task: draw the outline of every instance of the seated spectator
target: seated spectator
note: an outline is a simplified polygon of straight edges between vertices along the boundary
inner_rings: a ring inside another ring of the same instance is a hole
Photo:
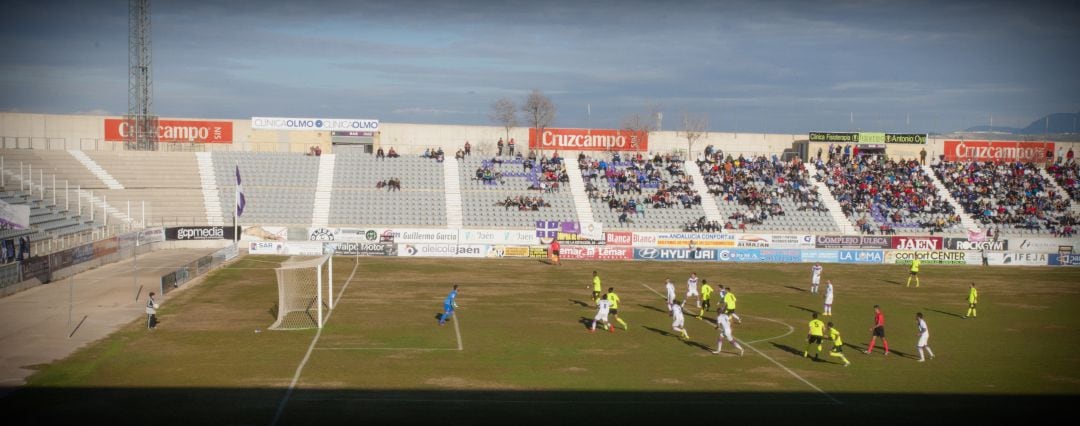
[[[399,156],[396,152],[393,147],[390,147],[389,151],[386,155],[390,158],[398,158]]]
[[[376,159],[384,159],[385,157],[385,155],[383,150],[381,147],[377,149],[376,155]]]
[[[422,158],[430,158],[432,157],[431,150],[428,148],[426,148],[424,152],[419,156]]]
[[[464,160],[465,156],[464,150],[460,149],[456,152],[455,157],[455,159],[458,160]]]

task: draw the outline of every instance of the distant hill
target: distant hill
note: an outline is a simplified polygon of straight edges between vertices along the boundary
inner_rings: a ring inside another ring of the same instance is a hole
[[[965,132],[985,132],[1006,133],[1020,135],[1066,134],[1080,132],[1080,113],[1054,113],[1035,120],[1029,125],[1022,129],[1012,127],[980,125],[965,129]]]

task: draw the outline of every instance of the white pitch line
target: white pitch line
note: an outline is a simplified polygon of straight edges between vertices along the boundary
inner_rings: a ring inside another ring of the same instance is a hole
[[[767,318],[755,316],[754,317],[782,324],[789,328],[789,332],[781,336],[749,342],[745,342],[739,339],[735,339],[744,344],[791,375],[825,396],[836,404],[843,404],[843,403],[804,378],[754,347],[750,344],[762,341],[775,339],[787,336],[794,332],[794,327],[782,322]],[[643,286],[659,296],[664,296],[644,283]]]
[[[842,405],[843,403],[818,387],[796,373],[786,367],[748,343],[743,342],[747,346],[782,369],[825,396],[837,405]]]
[[[300,364],[298,366],[285,395],[279,405],[272,421],[271,426],[277,426],[285,407],[293,392],[304,368],[310,357],[321,335],[323,328],[319,328]],[[354,269],[346,281],[339,294],[343,293],[351,282],[358,268],[359,264],[358,262],[354,264]],[[328,321],[334,312],[332,308],[327,315],[326,321]]]
[[[457,321],[458,314],[457,316],[456,312],[452,319],[454,323],[455,332],[457,337],[457,344],[458,342],[457,349],[459,351],[463,351],[463,345],[460,332],[458,320]]]
[[[391,347],[321,347],[314,350],[354,350],[358,351],[363,350],[389,350],[412,351],[457,351],[462,349],[448,348],[411,348],[399,347],[395,348]]]

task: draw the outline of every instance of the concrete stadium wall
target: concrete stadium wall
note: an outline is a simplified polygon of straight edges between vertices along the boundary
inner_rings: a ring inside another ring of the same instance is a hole
[[[73,149],[106,151],[123,150],[122,143],[104,141],[104,120],[121,116],[67,115],[14,113],[0,113],[0,149],[32,149],[68,150]],[[375,139],[376,146],[386,149],[392,147],[403,155],[417,155],[428,148],[441,147],[450,157],[469,140],[476,155],[494,155],[496,140],[507,137],[503,127],[489,126],[385,123],[380,123],[380,133]],[[226,144],[162,143],[162,150],[205,151],[307,152],[312,146],[319,145],[326,154],[333,152],[329,131],[282,131],[252,130],[250,119],[230,120],[207,118],[174,118],[184,120],[230,121],[233,127],[233,143]],[[779,154],[796,142],[808,140],[807,134],[778,134],[711,132],[694,144],[694,156],[710,144],[732,154]],[[650,152],[686,151],[688,142],[676,131],[652,132],[649,137]],[[890,144],[887,148],[888,155],[898,158],[916,158],[924,145]],[[519,127],[509,131],[509,137],[515,139],[519,150],[527,149],[528,127]],[[945,138],[931,138],[925,146],[930,160],[943,153]],[[1080,151],[1080,142],[1055,142],[1060,146]],[[826,148],[829,143],[811,143],[808,152],[813,156],[819,147]],[[575,156],[577,152],[562,152],[564,156]]]

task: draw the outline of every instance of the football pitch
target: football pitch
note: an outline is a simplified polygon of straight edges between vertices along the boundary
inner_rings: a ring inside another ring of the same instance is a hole
[[[831,320],[842,333],[850,367],[827,355],[832,342],[826,342],[819,360],[803,357],[810,313],[822,311],[822,296],[809,293],[810,265],[564,261],[560,267],[533,260],[363,258],[337,257],[334,263],[335,292],[341,297],[322,330],[266,331],[274,320],[277,286],[273,268],[285,257],[247,256],[170,298],[159,311],[160,326],[151,332],[142,319],[63,360],[42,366],[28,384],[0,402],[6,425],[110,421],[165,424],[474,423],[609,423],[661,419],[697,422],[737,420],[751,423],[889,421],[966,421],[1069,413],[1069,403],[1080,391],[1080,271],[1074,268],[941,266],[923,265],[920,288],[906,287],[907,266],[824,265],[823,280],[833,280],[836,296]],[[670,277],[681,300],[691,271],[710,283],[733,288],[742,320],[733,331],[747,352],[741,357],[729,344],[716,356],[715,312],[699,320],[694,302],[686,303],[688,341],[674,333],[662,294],[665,278]],[[619,315],[630,329],[589,332],[587,326],[595,314],[591,278],[593,270],[621,296]],[[882,306],[891,355],[866,354],[875,303]],[[915,313],[925,314],[935,359],[917,363]],[[454,283],[461,284],[456,319],[437,325],[442,302]],[[973,281],[980,291],[977,319],[964,319],[968,286]]]

